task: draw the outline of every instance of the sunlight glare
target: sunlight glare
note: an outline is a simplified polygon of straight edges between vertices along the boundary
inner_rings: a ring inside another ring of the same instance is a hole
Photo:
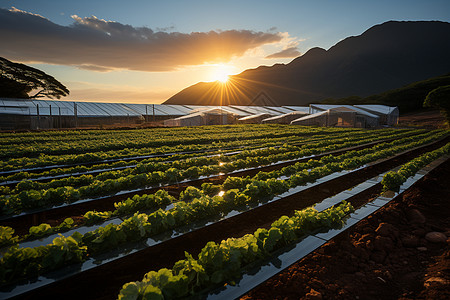
[[[215,66],[213,72],[212,70],[211,76],[213,81],[218,81],[222,83],[226,83],[227,82],[229,78],[229,74],[231,71],[232,68],[233,67],[221,64]]]
[[[217,80],[223,83],[227,82],[228,80],[228,75],[226,74],[218,74],[217,76]]]

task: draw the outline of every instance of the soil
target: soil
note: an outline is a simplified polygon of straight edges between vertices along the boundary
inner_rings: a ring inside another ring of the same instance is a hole
[[[439,128],[444,128],[446,127],[445,123],[445,119],[439,111],[440,110],[421,110],[421,111],[402,114],[399,119],[399,126],[402,127],[408,126],[415,127],[420,127],[432,129]]]
[[[246,294],[240,299],[405,299],[450,299],[450,214],[450,204],[449,200],[450,190],[450,160],[447,161],[427,175],[401,196],[306,257]],[[440,232],[441,241],[430,241],[430,232]]]

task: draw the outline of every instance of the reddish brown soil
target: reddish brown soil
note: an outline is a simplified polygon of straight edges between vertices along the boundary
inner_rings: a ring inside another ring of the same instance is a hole
[[[438,110],[424,110],[424,111],[408,113],[400,116],[399,121],[399,126],[406,126],[421,127],[433,129],[434,128],[445,128],[445,119],[442,115]]]
[[[358,224],[284,271],[248,293],[241,299],[450,299],[450,238],[443,242],[433,243],[424,238],[428,232],[440,232],[450,237],[450,160],[445,163],[426,176],[403,195]]]

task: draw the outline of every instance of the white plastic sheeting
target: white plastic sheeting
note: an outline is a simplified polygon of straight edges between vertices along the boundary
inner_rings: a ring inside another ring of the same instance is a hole
[[[234,123],[234,119],[239,116],[235,114],[227,107],[222,106],[218,106],[214,107],[210,107],[209,109],[203,110],[194,111],[194,113],[176,118],[163,121],[165,126],[190,126],[213,125],[219,125],[228,124],[229,122]]]
[[[375,115],[368,112],[367,111],[351,105],[338,105],[318,104],[310,104],[311,112],[309,113],[313,114],[318,112],[330,110],[341,108],[346,108],[364,115],[374,118],[378,118],[379,117]]]
[[[128,104],[127,102],[126,106],[143,115],[167,116],[180,116],[184,115],[189,114],[192,110],[181,105],[172,105],[150,104]]]
[[[107,103],[99,102],[80,102],[53,100],[15,99],[0,98],[0,114],[12,116],[61,116],[96,117],[131,117],[154,116],[159,117],[159,120],[177,117],[195,117],[194,113],[199,112],[209,112],[209,114],[216,110],[233,116],[234,119],[239,118],[250,117],[242,120],[259,120],[264,113],[269,122],[281,122],[297,112],[309,113],[314,114],[320,112],[328,111],[355,112],[358,116],[359,122],[364,115],[363,123],[372,126],[376,123],[380,125],[392,125],[397,124],[399,112],[397,107],[392,107],[381,105],[341,105],[311,104],[310,107],[294,106],[284,106],[280,107],[272,106],[241,106],[237,105],[221,106],[179,105],[151,104]]]
[[[261,113],[259,114],[251,115],[244,117],[238,119],[238,122],[242,124],[261,124],[263,120],[271,116],[270,114],[265,113]]]
[[[379,117],[375,115],[368,113],[364,111],[360,112],[359,110],[352,107],[342,106],[336,106],[338,107],[331,108],[325,111],[321,111],[293,120],[290,124],[296,125],[313,126],[338,127],[370,128],[378,127],[380,123],[379,122]]]
[[[97,117],[120,116],[139,116],[143,115],[168,116],[182,116],[191,113],[194,109],[181,105],[142,104],[114,103],[92,102],[75,102],[69,101],[47,100],[11,99],[0,99],[0,114],[24,115],[37,116],[37,115],[44,116],[59,116],[74,116],[76,111],[76,115],[80,117]]]
[[[124,104],[118,103],[84,102],[76,102],[49,100],[7,99],[9,100],[0,99],[0,113],[4,113],[13,114],[11,107],[16,107],[16,114],[35,116],[39,115],[42,116],[47,116],[51,115],[56,116],[60,115],[63,116],[71,116],[75,115],[75,110],[77,116],[95,117],[114,116],[140,116],[141,114]],[[17,108],[21,108],[18,111]]]
[[[30,113],[30,109],[33,105],[32,101],[26,101],[28,100],[21,101],[17,101],[4,99],[0,99],[0,114],[24,115],[29,115]]]
[[[282,115],[272,117],[262,120],[262,123],[283,124],[290,124],[291,120],[292,121],[308,114],[307,112],[297,111],[293,111]]]
[[[284,106],[282,107],[287,108],[294,111],[298,111],[302,112],[309,113],[310,108],[307,106],[308,107],[302,106]]]
[[[191,110],[189,114],[197,112],[214,110],[215,109],[220,109],[227,112],[228,113],[233,114],[239,116],[246,116],[250,114],[250,113],[241,110],[228,106],[210,106],[192,105],[182,105],[185,107]]]
[[[398,124],[399,115],[399,111],[398,107],[392,107],[384,105],[355,105],[355,107],[362,109],[371,113],[379,116],[380,118],[380,124],[384,125],[388,125],[390,126]]]
[[[291,112],[292,112],[292,110],[288,108],[284,107],[276,106],[264,106],[265,108],[284,114]]]
[[[252,115],[262,114],[263,113],[267,114],[271,116],[279,115],[283,114],[282,112],[273,110],[273,109],[267,107],[259,106],[242,106],[230,105],[230,107],[244,111]]]

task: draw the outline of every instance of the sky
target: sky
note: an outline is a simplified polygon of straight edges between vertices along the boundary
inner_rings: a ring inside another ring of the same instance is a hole
[[[376,1],[354,0],[237,0],[216,1],[212,0],[168,0],[164,1],[140,0],[110,0],[106,1],[86,0],[0,0],[0,56],[15,62],[25,63],[50,74],[70,89],[70,95],[61,100],[105,102],[142,103],[161,103],[188,86],[201,82],[224,80],[224,76],[238,74],[246,69],[289,62],[314,47],[329,48],[346,37],[359,35],[371,27],[391,20],[404,21],[434,20],[450,22],[450,0],[382,0]]]

